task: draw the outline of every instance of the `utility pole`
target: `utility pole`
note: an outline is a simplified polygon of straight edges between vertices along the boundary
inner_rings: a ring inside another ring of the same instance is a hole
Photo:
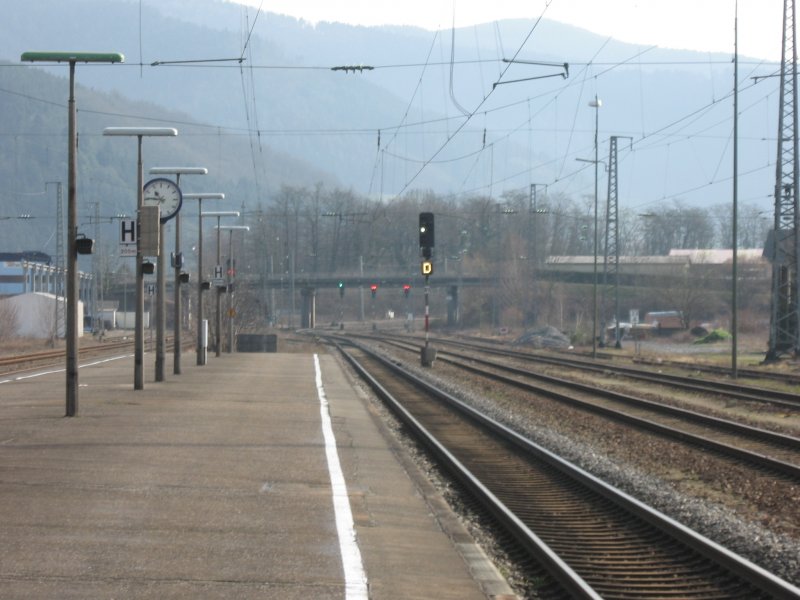
[[[101,333],[101,329],[98,328],[98,317],[102,319],[98,302],[98,289],[100,269],[98,263],[97,253],[92,253],[92,260],[93,281],[91,299],[92,297],[92,333],[102,340]],[[100,241],[100,203],[95,201],[94,222],[94,239],[99,251]]]
[[[538,253],[537,249],[538,239],[537,219],[538,215],[544,212],[538,208],[537,190],[538,186],[544,186],[546,195],[548,184],[535,183],[531,183],[529,197],[529,220],[528,227],[529,237],[528,258],[532,265],[532,270],[538,265]]]
[[[619,302],[619,229],[618,194],[617,142],[619,138],[633,139],[627,136],[611,136],[608,167],[608,189],[606,215],[604,262],[603,279],[603,288],[600,336],[601,346],[605,344],[606,330],[606,307],[612,284],[614,289],[615,349],[621,348],[621,342],[619,326],[620,311]]]
[[[798,313],[800,294],[797,264],[800,251],[798,196],[798,125],[796,112],[797,98],[797,79],[796,14],[794,0],[784,0],[782,54],[780,80],[775,196],[773,229],[769,248],[772,260],[772,295],[769,345],[766,361],[777,360],[787,352],[797,356],[800,349],[800,334],[798,330]]]
[[[738,71],[738,0],[736,0],[734,6],[734,58],[733,123],[733,155],[732,224],[732,241],[731,330],[731,375],[735,380],[738,376],[738,366],[737,362],[738,348],[738,82],[739,78]]]

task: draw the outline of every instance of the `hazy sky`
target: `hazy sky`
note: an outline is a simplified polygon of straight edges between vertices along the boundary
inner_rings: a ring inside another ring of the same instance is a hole
[[[536,18],[544,12],[545,17],[577,26],[622,41],[646,45],[706,51],[733,52],[735,0],[551,0],[494,0],[486,2],[475,0],[234,0],[257,7],[263,4],[263,10],[292,16],[312,22],[333,21],[363,25],[380,25],[384,24],[413,25],[433,30],[452,27],[454,13],[456,26],[466,26],[508,18]],[[783,0],[739,0],[739,49],[741,55],[780,61]]]

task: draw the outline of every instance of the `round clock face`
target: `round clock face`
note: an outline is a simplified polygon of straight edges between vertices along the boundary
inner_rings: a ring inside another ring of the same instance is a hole
[[[182,203],[182,194],[180,189],[175,182],[165,178],[156,178],[146,183],[143,188],[143,201],[145,205],[156,205],[160,206],[161,213],[160,220],[163,223],[174,217],[180,210]]]

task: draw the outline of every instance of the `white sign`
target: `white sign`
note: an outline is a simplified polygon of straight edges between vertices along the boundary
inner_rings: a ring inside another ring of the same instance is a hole
[[[629,314],[629,320],[632,326],[634,326],[638,325],[640,321],[639,318],[640,317],[640,313],[639,309],[630,309]]]
[[[124,219],[120,221],[120,256],[125,257],[135,257],[137,253],[137,228],[135,219]]]
[[[222,287],[226,284],[222,274],[222,265],[216,265],[214,269],[214,276],[212,279],[212,285],[216,287]]]

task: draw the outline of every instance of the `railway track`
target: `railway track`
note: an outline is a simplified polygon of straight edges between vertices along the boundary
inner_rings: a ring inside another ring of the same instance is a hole
[[[631,357],[632,362],[646,367],[657,368],[669,367],[681,370],[690,370],[694,372],[700,372],[722,378],[728,378],[731,374],[731,368],[716,365],[665,359],[653,359],[645,357]],[[767,380],[789,385],[800,385],[800,374],[780,372],[742,367],[737,367],[737,374],[740,379]],[[466,335],[462,335],[457,337],[467,342],[498,347],[509,346],[506,342]],[[617,353],[599,352],[595,355],[602,360],[610,361],[620,357]],[[590,353],[570,349],[569,353],[570,357],[580,356],[588,361],[592,360]],[[553,349],[554,353],[568,352],[564,350]]]
[[[470,355],[465,355],[454,352],[439,352],[437,359],[473,374],[575,407],[642,429],[648,430],[680,442],[711,450],[779,476],[800,482],[800,438],[795,437],[617,392],[538,373]],[[404,342],[382,341],[412,352],[419,349]]]
[[[550,575],[538,592],[546,598],[800,598],[800,590],[610,486],[417,377],[396,363],[360,345],[355,349],[339,348],[355,369],[460,482],[486,506],[493,516]]]
[[[5,374],[25,371],[59,363],[66,358],[66,349],[55,349],[17,355],[0,357],[0,371]],[[83,358],[113,352],[128,350],[133,350],[134,342],[131,338],[130,340],[107,342],[100,344],[80,346],[78,350],[79,358]],[[167,338],[167,347],[171,348],[172,340]],[[146,347],[152,345],[146,343]]]
[[[56,349],[10,356],[0,357],[0,366],[14,366],[22,364],[47,361],[60,359],[65,357],[65,349]],[[114,342],[101,345],[83,346],[79,348],[79,355],[82,356],[105,351],[123,348],[133,345],[133,341],[125,341],[123,342]]]
[[[559,355],[550,355],[512,350],[491,344],[459,341],[442,338],[431,338],[431,342],[439,346],[456,347],[529,362],[607,374],[612,374],[649,383],[660,384],[699,393],[723,395],[727,398],[751,402],[767,403],[800,410],[800,394],[769,389],[721,379],[700,379],[696,375],[688,376],[661,372],[650,367],[635,367],[608,363]],[[385,336],[384,339],[394,339],[409,340],[408,336]]]
[[[635,364],[653,367],[674,367],[680,369],[689,369],[722,378],[730,376],[731,368],[705,364],[688,364],[684,362],[661,359],[657,361],[646,358],[637,357],[632,359]],[[800,386],[800,375],[793,373],[782,373],[771,371],[737,367],[737,374],[740,379],[763,380],[773,381],[787,385]]]

